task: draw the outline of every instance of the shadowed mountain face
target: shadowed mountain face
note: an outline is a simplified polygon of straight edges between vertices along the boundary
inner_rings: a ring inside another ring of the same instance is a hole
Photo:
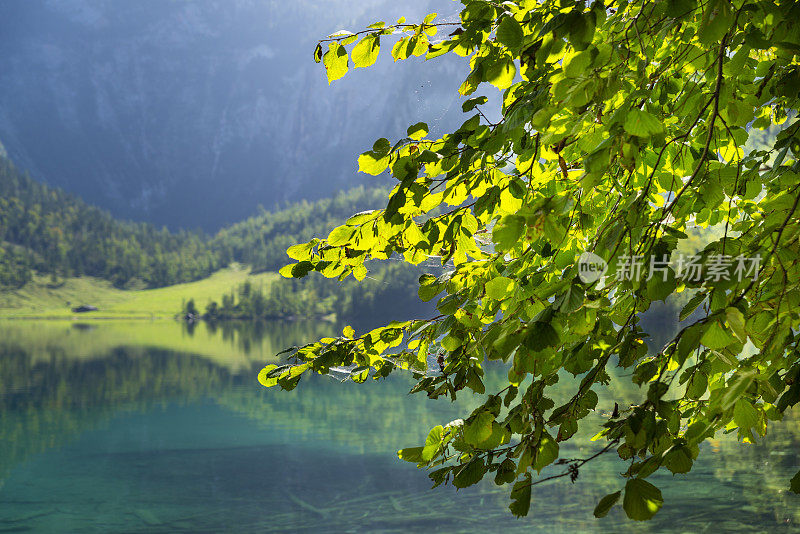
[[[252,214],[259,203],[270,209],[289,200],[319,198],[369,178],[356,176],[356,157],[378,137],[400,138],[409,124],[426,119],[435,132],[463,121],[455,93],[466,66],[443,58],[424,66],[419,59],[392,65],[388,39],[377,66],[357,70],[329,87],[322,66],[313,63],[312,52],[316,39],[342,28],[357,29],[376,20],[392,21],[405,14],[411,21],[435,10],[442,16],[455,15],[459,6],[447,0],[417,0],[399,3],[388,0],[211,1],[160,1],[12,0],[0,3],[0,138],[11,159],[38,179],[66,189],[121,216],[179,227],[214,229]]]

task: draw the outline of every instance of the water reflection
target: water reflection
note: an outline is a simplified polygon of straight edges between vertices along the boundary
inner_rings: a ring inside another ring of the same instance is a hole
[[[255,372],[282,347],[334,332],[330,324],[195,325],[192,330],[173,322],[73,324],[8,322],[0,324],[0,493],[0,531],[205,531],[234,530],[396,531],[401,530],[479,531],[489,529],[566,531],[615,530],[698,531],[711,528],[748,531],[792,530],[799,519],[798,496],[784,492],[791,469],[797,469],[800,426],[795,418],[775,426],[765,443],[743,447],[726,438],[713,444],[689,476],[659,476],[667,502],[653,523],[630,524],[617,511],[601,522],[590,515],[598,498],[619,488],[624,463],[610,456],[583,470],[577,484],[561,483],[536,488],[530,517],[515,521],[507,511],[507,490],[488,483],[457,492],[443,487],[429,493],[426,475],[395,458],[396,447],[417,444],[429,427],[462,415],[476,402],[466,395],[453,404],[406,395],[411,383],[401,376],[382,383],[346,384],[316,376],[293,392],[268,391],[255,384]],[[640,399],[638,388],[600,392],[599,407],[612,406],[615,399]],[[563,454],[583,456],[597,447],[584,438],[592,429],[585,425],[582,439]],[[504,378],[503,368],[489,369],[488,379],[499,384]],[[557,394],[567,397],[574,385],[565,379]]]

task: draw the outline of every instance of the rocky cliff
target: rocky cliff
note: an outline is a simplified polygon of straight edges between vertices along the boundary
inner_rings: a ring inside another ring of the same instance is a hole
[[[465,73],[464,65],[442,58],[424,65],[419,59],[393,65],[387,46],[378,64],[370,69],[359,69],[329,87],[322,68],[311,60],[316,39],[342,28],[358,28],[377,20],[392,21],[404,14],[413,19],[435,10],[443,16],[456,14],[460,5],[446,0],[421,0],[399,3],[388,0],[333,0],[261,1],[229,0],[163,1],[11,0],[0,3],[0,135],[10,158],[36,178],[75,193],[117,215],[177,227],[214,229],[252,214],[260,203],[268,209],[290,200],[324,197],[339,189],[373,178],[356,175],[356,157],[378,137],[400,137],[408,124],[426,119],[434,129],[452,126],[462,120],[459,102],[453,95]]]

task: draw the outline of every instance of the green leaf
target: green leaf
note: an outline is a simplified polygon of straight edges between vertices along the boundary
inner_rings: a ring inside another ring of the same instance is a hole
[[[422,301],[427,302],[431,300],[437,296],[444,288],[444,284],[433,283],[429,283],[420,285],[418,292],[418,296]]]
[[[355,68],[363,68],[368,67],[374,64],[379,54],[380,46],[379,36],[376,34],[371,34],[366,36],[352,48],[351,57]]]
[[[570,15],[572,15],[568,23],[569,40],[575,49],[582,50],[586,48],[592,41],[596,27],[595,21],[593,17],[594,13],[586,13],[582,14],[573,11]]]
[[[563,313],[571,313],[579,309],[584,304],[585,293],[583,287],[577,284],[572,284],[567,290],[560,303],[559,310]]]
[[[438,451],[442,443],[444,430],[442,426],[438,425],[431,430],[426,438],[425,445],[422,450],[421,456],[423,461],[430,461]]]
[[[497,28],[496,35],[498,41],[505,46],[515,51],[521,47],[524,37],[523,29],[517,21],[512,16],[504,17]]]
[[[496,300],[502,300],[510,297],[513,291],[515,283],[512,279],[501,276],[488,281],[485,285],[486,296]]]
[[[471,98],[462,103],[462,111],[466,113],[473,110],[476,106],[484,104],[489,100],[486,96],[481,96],[479,97]]]
[[[410,156],[404,156],[395,160],[392,166],[391,170],[396,179],[402,182],[416,178],[419,171],[419,166]],[[405,194],[399,190],[396,194],[400,195],[404,198]]]
[[[668,275],[666,280],[659,274],[654,276],[647,284],[647,296],[651,301],[665,300],[674,293],[677,283],[675,276],[671,269],[668,269]]]
[[[686,319],[706,300],[707,294],[703,292],[697,292],[681,310],[679,316],[679,320],[682,321]]]
[[[645,480],[634,478],[626,482],[625,493],[623,503],[623,508],[630,519],[638,521],[649,520],[659,511],[663,504],[663,498],[660,490],[650,483]]]
[[[688,473],[691,469],[693,465],[693,460],[691,452],[688,447],[684,445],[671,447],[666,453],[663,460],[664,466],[674,474],[684,473]]]
[[[757,426],[759,422],[759,415],[758,411],[748,399],[741,398],[734,404],[734,423],[740,428],[746,431]]]
[[[458,92],[462,95],[469,95],[474,92],[483,80],[483,68],[482,64],[478,64],[470,73],[460,86]]]
[[[302,278],[306,276],[308,272],[314,269],[314,264],[309,261],[301,261],[297,263],[287,265],[280,269],[279,273],[286,278]]]
[[[300,244],[294,245],[288,248],[286,252],[289,257],[296,260],[305,260],[310,258],[311,252],[313,248],[313,244],[311,241],[310,243]]]
[[[606,516],[611,509],[618,501],[621,495],[621,490],[616,492],[612,493],[605,496],[601,499],[594,510],[594,516],[597,518],[601,518]]]
[[[331,231],[327,239],[328,244],[334,246],[340,246],[348,243],[354,234],[355,228],[344,225],[335,228]]]
[[[279,366],[272,364],[266,366],[260,371],[258,375],[258,379],[259,383],[265,387],[272,387],[278,384],[278,377],[271,377],[267,376],[275,369]]]
[[[706,329],[701,339],[701,343],[712,350],[719,350],[735,342],[735,338],[717,321],[713,321]]]
[[[798,473],[794,475],[790,482],[790,490],[796,494],[800,494],[800,471],[798,471]]]
[[[745,319],[743,314],[738,308],[732,307],[728,307],[725,311],[727,322],[733,332],[739,340],[743,343],[747,341],[747,335],[745,327]]]
[[[623,127],[626,132],[637,137],[648,138],[654,135],[659,134],[664,132],[664,126],[657,118],[648,112],[637,109],[631,109],[627,115]]]
[[[677,347],[678,361],[682,364],[686,361],[687,357],[695,351],[699,347],[702,333],[703,333],[703,326],[700,324],[695,324],[685,330],[681,336]]]
[[[695,2],[691,0],[668,0],[667,3],[666,13],[671,17],[675,18],[682,17],[694,10],[696,6]]]
[[[540,351],[549,347],[556,347],[560,342],[560,337],[558,331],[549,322],[539,321],[535,321],[527,328],[524,342],[525,346],[534,351]]]
[[[387,155],[391,150],[391,145],[388,139],[384,138],[378,138],[373,144],[372,151],[374,157],[381,157]]]
[[[512,85],[514,77],[516,74],[516,67],[513,61],[509,58],[503,57],[490,65],[486,72],[486,81],[490,83],[501,90],[508,88]]]
[[[516,464],[510,459],[506,459],[500,464],[495,477],[495,483],[499,485],[512,482],[516,479]]]
[[[414,140],[419,140],[425,137],[428,133],[428,125],[422,121],[411,126],[407,129],[407,133],[408,137]]]
[[[778,400],[776,406],[777,410],[782,413],[788,408],[793,406],[800,402],[800,381],[795,381],[781,396]]]
[[[492,432],[492,424],[494,420],[494,416],[490,413],[486,411],[482,411],[474,417],[470,423],[464,428],[464,438],[465,442],[471,445],[476,446],[488,439]]]
[[[443,339],[441,343],[442,347],[449,352],[453,352],[462,346],[463,342],[460,338],[450,335],[446,335]]]
[[[706,6],[700,26],[698,35],[700,42],[706,45],[720,41],[724,35],[728,32],[733,22],[734,15],[727,0],[711,0]]]
[[[322,59],[323,53],[321,43],[317,43],[317,44],[314,50],[314,60],[316,63],[320,63]]]
[[[507,442],[510,437],[510,433],[506,427],[496,422],[492,422],[492,432],[489,437],[478,445],[478,448],[486,450],[491,450],[496,448],[503,443]]]
[[[266,378],[269,379],[275,378],[275,379],[279,378],[283,375],[291,370],[292,366],[288,364],[279,366],[275,366],[270,370],[266,374]]]
[[[510,511],[517,517],[522,517],[527,515],[530,507],[531,493],[531,478],[530,474],[526,474],[526,477],[514,484],[511,494],[512,502],[509,507]]]
[[[687,383],[686,390],[686,396],[691,399],[697,399],[703,396],[707,390],[708,386],[708,378],[706,374],[700,371],[695,371]]]
[[[402,449],[398,451],[398,457],[402,460],[414,463],[419,463],[423,461],[422,456],[423,447],[413,447],[409,448]]]
[[[517,215],[510,215],[504,217],[497,222],[494,227],[492,233],[492,237],[493,241],[496,245],[497,250],[502,252],[510,250],[517,244],[523,233],[525,228],[525,218]]]
[[[375,153],[376,152],[371,151],[361,154],[358,158],[358,163],[359,171],[368,174],[377,176],[385,171],[389,164],[390,159],[388,155]]]
[[[325,67],[329,84],[345,75],[349,69],[348,64],[349,63],[346,49],[337,42],[333,42],[329,44],[329,50],[323,55],[323,63]]]
[[[564,61],[563,68],[564,75],[568,78],[577,78],[584,75],[592,62],[592,56],[589,50],[585,50],[571,56]]]
[[[463,298],[458,295],[445,295],[437,304],[437,308],[442,314],[446,315],[450,315],[454,314],[459,307],[463,302]]]
[[[392,49],[391,54],[395,62],[406,59],[413,50],[409,50],[410,37],[404,37],[395,42]]]
[[[718,400],[719,409],[726,410],[733,406],[745,393],[755,379],[756,371],[750,370],[740,372],[728,380],[724,393]]]
[[[551,464],[558,458],[559,450],[559,445],[545,430],[542,435],[536,447],[536,454],[533,462],[533,466],[539,473],[545,467]]]
[[[460,469],[453,479],[453,486],[457,488],[464,488],[475,484],[481,480],[486,472],[484,461],[482,458],[476,457]]]

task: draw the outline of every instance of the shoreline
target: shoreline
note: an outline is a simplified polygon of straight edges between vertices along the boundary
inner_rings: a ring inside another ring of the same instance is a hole
[[[102,321],[124,320],[139,321],[160,321],[171,320],[182,323],[193,324],[180,318],[179,314],[171,316],[157,315],[148,316],[134,315],[106,316],[68,315],[63,316],[51,315],[22,315],[6,316],[0,315],[0,321],[13,321],[17,320],[38,321],[70,321],[79,322]],[[195,324],[201,322],[209,324],[240,322],[299,322],[303,321],[314,320],[332,323],[336,323],[336,317],[330,315],[323,316],[301,317],[294,316],[284,317],[256,318],[227,318],[214,321],[210,321],[203,319],[194,322]]]
[[[177,320],[177,315],[172,317],[156,315],[152,316],[128,315],[112,316],[81,316],[33,315],[22,315],[6,316],[0,315],[0,321],[7,320],[42,320],[87,321],[130,320],[152,320],[166,320],[168,319]]]

